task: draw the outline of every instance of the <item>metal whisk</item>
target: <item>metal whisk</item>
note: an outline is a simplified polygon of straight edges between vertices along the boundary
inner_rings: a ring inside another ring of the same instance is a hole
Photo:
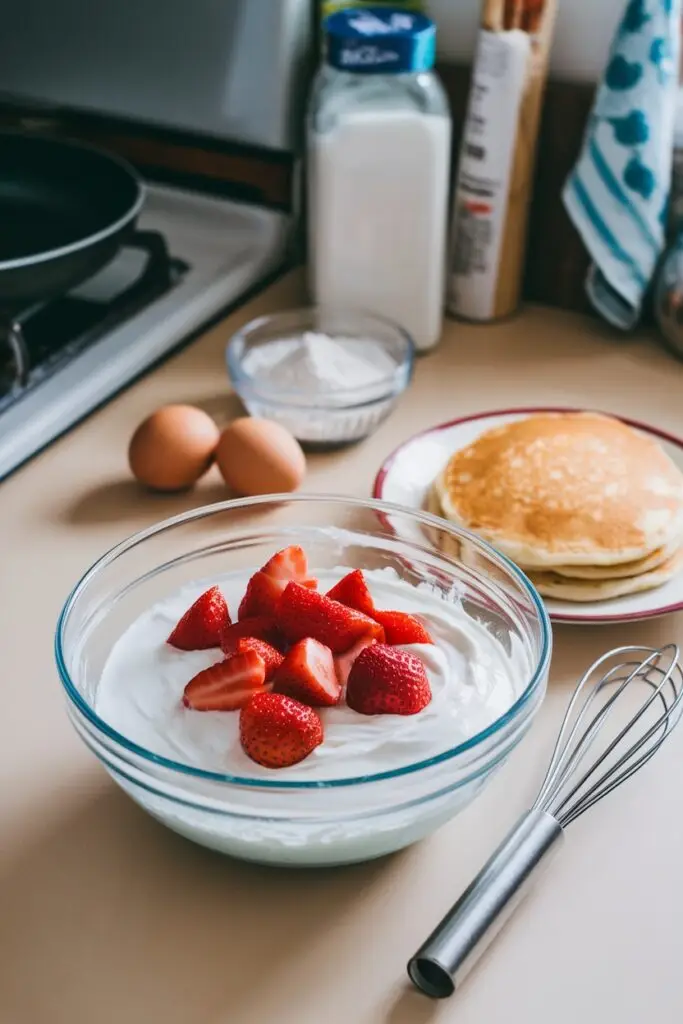
[[[521,819],[408,965],[409,976],[419,989],[436,999],[449,996],[456,990],[521,900],[538,868],[543,867],[564,838],[564,829],[643,766],[654,755],[677,722],[683,709],[683,678],[678,645],[672,644],[659,648],[625,646],[606,653],[594,662],[578,683],[567,709],[543,784],[532,808]],[[599,736],[602,742],[598,753],[593,746]]]

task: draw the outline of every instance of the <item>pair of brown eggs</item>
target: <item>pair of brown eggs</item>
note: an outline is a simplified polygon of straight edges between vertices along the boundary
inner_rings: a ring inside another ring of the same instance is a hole
[[[251,495],[288,492],[299,487],[305,475],[306,465],[304,453],[295,438],[282,426],[269,420],[247,417],[236,419],[221,432],[212,418],[201,409],[187,405],[169,405],[157,410],[139,425],[131,440],[128,454],[131,471],[139,482],[156,491],[173,492],[190,488],[203,476],[215,461],[227,485],[238,495]]]

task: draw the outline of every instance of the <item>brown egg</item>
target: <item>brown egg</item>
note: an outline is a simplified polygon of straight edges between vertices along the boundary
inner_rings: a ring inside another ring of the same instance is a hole
[[[153,489],[161,491],[176,491],[189,488],[203,475],[212,463],[220,433],[213,419],[201,409],[187,405],[169,405],[159,409],[139,425],[131,440],[128,454],[131,471],[140,482]]]
[[[262,494],[288,492],[295,490],[304,479],[306,468],[305,456],[297,440],[283,427],[275,422],[264,419],[245,417],[233,421],[222,433],[216,451],[216,463],[227,484],[238,494],[246,496]]]

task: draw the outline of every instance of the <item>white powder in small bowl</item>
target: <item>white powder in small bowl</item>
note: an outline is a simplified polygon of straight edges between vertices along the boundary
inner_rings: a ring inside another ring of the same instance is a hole
[[[389,413],[410,379],[412,364],[410,357],[399,363],[380,338],[325,333],[312,330],[272,337],[250,347],[244,352],[234,383],[250,415],[275,420],[284,426],[300,441],[308,446],[329,447],[357,441],[371,433]]]
[[[344,392],[338,397],[342,405],[359,404],[379,399],[392,389],[397,366],[382,344],[374,339],[331,337],[323,333],[305,332],[300,336],[273,340],[254,347],[245,354],[242,363],[242,370],[253,379],[256,387],[293,400],[295,394],[307,398],[318,397],[324,405],[334,401],[334,393]]]

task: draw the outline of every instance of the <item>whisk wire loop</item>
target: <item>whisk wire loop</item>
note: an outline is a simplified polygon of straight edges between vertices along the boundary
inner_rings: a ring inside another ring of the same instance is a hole
[[[584,673],[575,689],[564,717],[547,771],[533,808],[545,807],[553,791],[557,792],[571,773],[586,755],[604,723],[606,715],[621,691],[616,692],[595,718],[576,746],[572,747],[575,738],[593,703],[597,698],[603,682],[608,681],[623,666],[615,666],[598,685],[593,687],[573,723],[572,718],[587,686],[596,672],[614,652],[602,656]],[[631,677],[623,681],[622,688],[630,681],[637,671],[637,665]],[[569,736],[565,735],[570,728]],[[619,653],[627,649],[622,648]]]
[[[622,647],[599,658],[581,678],[568,707],[551,759],[549,767],[533,807],[551,813],[564,828],[633,774],[656,752],[672,726],[672,715],[683,697],[683,674],[678,663],[678,646],[671,644],[661,648]],[[625,691],[644,682],[652,691],[587,769],[577,777],[578,769]],[[660,714],[590,786],[590,781],[632,733],[657,700],[663,705]],[[594,682],[595,675],[610,660],[638,654],[640,660],[619,661]],[[613,691],[589,721],[589,714],[608,688]],[[585,691],[590,684],[590,691],[586,696]]]

